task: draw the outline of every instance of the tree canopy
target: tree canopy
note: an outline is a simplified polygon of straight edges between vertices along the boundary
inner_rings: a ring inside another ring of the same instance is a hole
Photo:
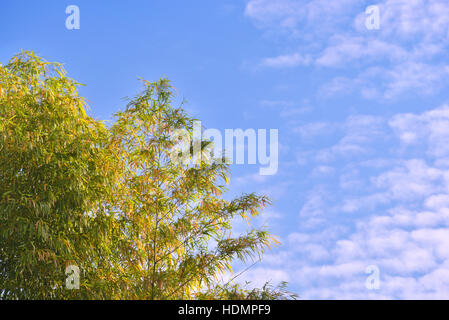
[[[191,134],[194,120],[186,114],[181,105],[173,107],[174,91],[167,79],[151,82],[142,80],[143,90],[129,101],[124,111],[117,112],[110,127],[86,114],[86,102],[78,93],[78,83],[68,77],[60,64],[48,62],[30,52],[21,52],[5,66],[0,65],[0,299],[221,299],[234,298],[257,299],[275,299],[288,297],[285,285],[250,290],[233,283],[218,284],[217,277],[232,270],[232,262],[236,259],[244,261],[262,254],[278,241],[266,230],[254,228],[237,236],[232,235],[232,222],[235,217],[251,220],[270,202],[266,196],[249,193],[229,201],[224,197],[230,176],[229,165],[224,161],[195,154],[194,150],[209,153],[210,141],[192,141],[187,153],[187,161],[173,161],[173,154],[177,141],[173,138],[180,129]],[[68,290],[66,268],[73,265],[80,269],[78,290]]]

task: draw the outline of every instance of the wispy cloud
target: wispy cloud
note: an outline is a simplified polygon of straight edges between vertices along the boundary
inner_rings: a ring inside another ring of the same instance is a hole
[[[364,9],[370,2],[350,1],[326,1],[314,0],[303,2],[288,0],[267,1],[261,0],[250,0],[247,5],[245,14],[265,30],[282,30],[288,34],[301,36],[295,38],[301,50],[263,59],[261,66],[291,68],[301,66],[332,68],[347,68],[355,65],[359,71],[354,77],[335,76],[333,80],[324,85],[321,91],[328,95],[361,92],[361,97],[368,99],[391,99],[407,93],[422,94],[431,94],[446,87],[445,81],[449,75],[449,64],[445,63],[444,55],[449,43],[449,3],[444,0],[387,0],[379,3],[381,22],[381,29],[374,31],[366,29],[365,24],[366,15]]]
[[[266,58],[260,63],[264,66],[273,67],[291,67],[303,65],[307,65],[311,62],[311,58],[309,57],[304,57],[298,53],[293,53],[295,54],[287,55],[283,55],[271,58]]]
[[[400,113],[387,118],[362,115],[349,117],[342,123],[334,126],[345,133],[346,140],[365,148],[367,143],[375,144],[386,137],[392,142],[402,146],[401,152],[397,153],[398,148],[392,148],[387,155],[385,149],[379,151],[384,158],[367,158],[372,160],[352,160],[341,173],[332,169],[333,174],[342,174],[336,183],[356,181],[357,188],[345,189],[343,193],[331,186],[335,178],[328,174],[328,183],[315,186],[304,198],[303,205],[299,212],[299,221],[298,231],[290,233],[283,249],[278,254],[284,257],[284,268],[280,269],[287,272],[291,283],[305,289],[300,293],[303,298],[369,299],[374,298],[433,299],[449,298],[449,176],[446,165],[440,166],[438,160],[447,156],[447,148],[440,150],[448,137],[449,106],[442,106],[422,113]],[[368,275],[364,272],[369,265],[375,265],[380,269],[381,285],[379,290],[370,290],[364,285]],[[411,157],[414,144],[422,144],[430,153],[420,158]],[[269,259],[262,266],[268,270],[275,269],[275,262]],[[336,162],[345,155],[337,153],[331,161]],[[329,166],[323,166],[325,173]],[[320,123],[319,128],[326,127]]]

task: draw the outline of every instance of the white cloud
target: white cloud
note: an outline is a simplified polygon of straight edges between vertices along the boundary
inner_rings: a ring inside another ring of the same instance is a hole
[[[324,197],[326,196],[324,191],[320,191],[316,190],[310,194],[309,195],[300,212],[300,217],[304,217],[307,218],[317,216],[319,216],[325,213],[325,204]]]
[[[368,115],[352,115],[347,118],[343,124],[329,123],[324,124],[321,122],[308,124],[307,126],[298,128],[300,133],[313,131],[310,129],[319,129],[318,132],[328,128],[337,128],[343,135],[338,142],[330,147],[319,150],[314,154],[316,162],[328,162],[332,161],[337,157],[352,157],[356,155],[364,154],[370,151],[369,144],[373,140],[378,139],[384,134],[382,130],[384,126],[384,120],[380,117]],[[332,131],[328,130],[326,131],[332,133]]]
[[[433,195],[429,197],[425,200],[425,206],[431,209],[441,209],[447,207],[449,207],[449,195],[445,194],[436,194],[438,195]]]
[[[422,160],[417,159],[404,161],[403,165],[386,172],[373,179],[374,183],[379,187],[385,188],[390,194],[392,198],[400,200],[421,200],[423,197],[431,195],[442,188],[442,183],[443,171],[429,166]]]
[[[333,132],[338,127],[333,123],[323,121],[319,121],[321,122],[315,122],[309,123],[293,129],[293,131],[299,133],[302,137],[303,138],[310,138],[318,135],[329,134]]]
[[[330,184],[323,184],[312,189],[305,198],[299,216],[299,228],[288,236],[284,247],[280,252],[285,265],[267,263],[266,268],[280,268],[289,275],[291,286],[301,288],[299,293],[302,298],[335,299],[436,299],[449,298],[449,169],[438,165],[439,156],[446,156],[439,145],[448,142],[446,124],[449,119],[449,107],[444,106],[421,113],[401,113],[388,118],[365,116],[348,117],[342,124],[333,124],[347,139],[340,139],[368,148],[367,144],[386,137],[391,142],[401,144],[404,149],[398,154],[394,144],[390,151],[382,150],[382,157],[347,164],[336,184],[347,183],[356,187],[343,193],[332,189]],[[364,284],[367,278],[366,269],[369,265],[376,265],[380,271],[380,290],[368,290]],[[429,152],[432,161],[425,157],[407,157],[407,150],[417,144]]]
[[[444,87],[446,82],[449,78],[449,66],[438,64],[434,65],[410,61],[402,63],[399,62],[389,67],[369,67],[359,73],[351,78],[338,76],[325,83],[319,90],[327,96],[332,96],[338,94],[356,94],[367,99],[374,99],[391,100],[407,93],[418,93],[424,95],[428,95],[436,93]]]
[[[335,36],[330,40],[331,44],[326,48],[323,51],[316,60],[317,65],[330,67],[339,66],[343,66],[349,62],[362,59],[376,61],[386,58],[393,61],[398,61],[403,60],[409,57],[406,51],[398,45],[380,40],[351,36]]]
[[[355,212],[361,209],[370,210],[374,210],[378,204],[385,204],[390,202],[391,200],[388,193],[376,193],[371,195],[360,197],[356,197],[343,200],[342,211],[345,212]]]
[[[421,93],[426,94],[431,94],[442,88],[442,85],[449,76],[449,66],[445,65],[433,65],[416,62],[406,62],[395,66],[391,71],[384,70],[387,80],[385,94],[385,98],[392,98],[411,90],[416,90]]]
[[[295,128],[302,138],[313,139],[331,133],[334,143],[323,149],[301,150],[298,154],[298,162],[305,166],[314,161],[309,172],[319,172],[321,168],[334,168],[334,174],[329,176],[327,184],[323,180],[301,199],[298,228],[290,234],[284,251],[285,269],[292,284],[304,290],[298,293],[305,298],[356,298],[449,299],[449,106],[444,106],[421,113],[401,113],[389,118],[366,116],[349,117],[340,124],[321,121]],[[371,1],[335,1],[249,0],[245,14],[259,26],[270,33],[284,32],[287,54],[267,60],[274,66],[290,67],[305,66],[330,73],[331,77],[318,94],[357,94],[370,99],[394,99],[406,95],[430,95],[447,88],[449,69],[445,57],[449,43],[449,2],[445,0],[380,0],[381,29],[376,31],[366,29],[364,9]],[[366,274],[365,269],[370,264],[380,268],[381,290],[368,290],[365,286]],[[292,51],[291,39],[300,50]]]
[[[405,40],[420,38],[422,41],[431,42],[448,40],[449,20],[449,3],[444,0],[387,0],[379,3],[381,23],[380,33],[383,38],[399,38]],[[364,25],[365,15],[361,12],[355,20],[356,28],[360,31],[366,31]]]
[[[434,157],[442,157],[449,156],[449,106],[443,105],[442,107],[425,112],[421,114],[415,114],[409,113],[396,115],[390,120],[389,124],[397,133],[402,143],[409,146],[424,144],[427,149],[428,154]]]
[[[342,0],[338,1],[316,0],[301,1],[289,0],[249,0],[245,9],[245,15],[250,18],[258,25],[263,28],[288,30],[290,32],[294,32],[297,27],[314,27],[311,29],[319,29],[321,32],[326,31],[331,33],[336,24],[345,22],[346,13],[347,9],[353,7],[359,0]]]
[[[296,66],[307,65],[311,62],[311,58],[306,56],[306,57],[303,56],[298,53],[293,53],[295,54],[287,55],[283,55],[271,58],[266,58],[262,61],[262,65],[264,66],[273,67],[292,67]]]
[[[381,22],[380,30],[367,30],[365,26],[365,7],[373,3],[349,0],[343,1],[330,1],[313,0],[304,2],[289,0],[250,0],[247,5],[245,15],[267,30],[284,30],[301,42],[299,51],[272,58],[265,58],[261,64],[274,67],[288,67],[307,66],[351,68],[359,73],[351,77],[337,76],[323,87],[322,91],[329,95],[338,93],[351,94],[358,91],[365,99],[392,99],[408,93],[421,94],[431,94],[443,89],[449,76],[449,65],[445,62],[444,55],[449,44],[449,3],[445,0],[387,0],[379,2]]]
[[[312,172],[311,175],[317,177],[327,177],[332,176],[335,172],[335,168],[331,167],[332,166],[321,165],[316,167],[315,167]]]

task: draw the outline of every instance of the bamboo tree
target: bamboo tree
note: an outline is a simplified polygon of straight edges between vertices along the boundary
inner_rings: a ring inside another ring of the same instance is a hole
[[[129,288],[129,294],[139,298],[162,299],[194,298],[202,288],[212,286],[220,273],[232,270],[231,264],[234,259],[244,260],[261,253],[276,241],[266,230],[253,229],[237,237],[231,237],[232,221],[236,215],[246,219],[257,216],[262,208],[269,203],[268,197],[251,194],[247,194],[228,202],[223,197],[229,177],[229,166],[221,159],[204,161],[197,155],[190,153],[190,163],[172,161],[171,153],[177,142],[172,140],[175,132],[182,129],[192,134],[194,119],[187,116],[181,107],[176,108],[171,105],[175,92],[166,78],[153,83],[144,81],[144,89],[142,93],[130,101],[125,111],[117,114],[117,120],[112,129],[114,140],[124,154],[120,157],[127,160],[123,184],[124,190],[118,214],[122,214],[127,217],[124,232],[131,234],[126,265],[126,270],[134,270],[134,288]],[[191,147],[196,143],[201,144],[203,151],[210,141],[193,141]],[[142,292],[141,288],[146,288],[147,292]]]
[[[108,246],[108,230],[113,222],[102,210],[102,204],[111,188],[115,175],[112,154],[105,148],[109,140],[109,133],[104,125],[86,115],[84,101],[77,93],[77,83],[67,77],[61,65],[47,62],[30,52],[24,52],[17,55],[5,66],[0,66],[0,297],[9,299],[26,298],[81,298],[93,296],[90,290],[98,284],[96,270],[101,263],[99,257],[102,249]],[[80,290],[69,291],[65,287],[65,268],[73,263],[83,270]]]
[[[232,235],[232,221],[237,217],[249,220],[258,215],[269,202],[269,198],[251,193],[232,200],[226,200],[225,195],[230,176],[229,167],[223,160],[200,156],[210,151],[211,141],[193,141],[188,147],[186,161],[173,161],[173,151],[177,143],[175,138],[177,130],[184,130],[192,137],[193,121],[181,107],[173,107],[174,91],[167,79],[151,82],[143,80],[143,91],[130,101],[125,110],[116,114],[114,124],[109,128],[86,114],[86,104],[77,91],[78,83],[68,77],[60,64],[47,62],[30,52],[21,52],[5,66],[0,65],[0,299],[150,299],[277,298],[286,296],[282,290],[265,288],[249,290],[235,284],[218,285],[218,277],[225,272],[231,272],[234,259],[245,261],[258,256],[277,241],[264,229],[252,229],[240,235]],[[68,265],[77,265],[81,271],[79,291],[65,288],[65,270]]]

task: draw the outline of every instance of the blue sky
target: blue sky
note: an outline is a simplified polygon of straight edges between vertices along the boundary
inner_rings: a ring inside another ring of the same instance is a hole
[[[263,280],[288,281],[291,289],[305,299],[370,298],[449,298],[449,126],[448,83],[449,3],[445,0],[388,0],[376,1],[350,0],[328,1],[321,0],[171,1],[53,1],[3,0],[0,12],[0,62],[5,63],[21,49],[33,50],[48,60],[63,62],[71,77],[87,85],[79,91],[88,99],[93,117],[105,120],[124,106],[123,97],[136,95],[140,88],[138,76],[152,81],[164,76],[172,80],[180,95],[188,100],[187,110],[208,128],[279,129],[279,169],[276,175],[260,176],[256,165],[234,165],[231,194],[252,191],[269,194],[275,201],[258,223],[265,223],[281,238],[282,244],[238,279],[263,284]],[[66,30],[67,5],[77,5],[80,9],[81,29]],[[365,8],[376,4],[380,11],[380,29],[367,30]],[[380,289],[371,290],[366,287],[366,267],[376,265],[380,273]],[[246,227],[236,224],[237,231]]]

